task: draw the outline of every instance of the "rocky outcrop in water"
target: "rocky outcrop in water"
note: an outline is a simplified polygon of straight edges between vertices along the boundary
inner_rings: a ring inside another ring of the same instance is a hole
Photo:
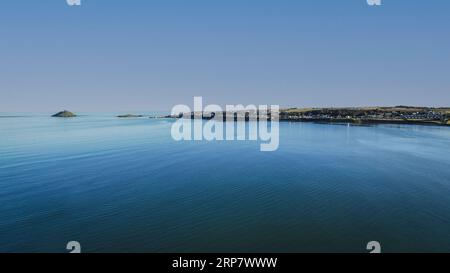
[[[69,111],[66,110],[59,112],[51,116],[54,117],[61,117],[66,118],[75,117],[77,116],[73,113]]]

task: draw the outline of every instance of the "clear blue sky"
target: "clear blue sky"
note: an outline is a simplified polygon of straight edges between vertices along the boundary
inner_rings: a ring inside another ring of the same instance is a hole
[[[407,105],[450,106],[450,0],[383,0],[382,7],[369,7],[364,0],[201,0],[82,0],[82,7],[68,7],[65,0],[4,0],[0,7],[0,111],[54,111],[65,109],[76,111],[169,110],[177,103],[192,104],[193,96],[204,96],[205,103],[226,104],[279,104],[283,106],[346,106]]]

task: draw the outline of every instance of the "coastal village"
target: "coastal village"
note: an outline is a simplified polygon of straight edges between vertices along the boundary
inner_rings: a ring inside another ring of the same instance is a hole
[[[424,124],[450,125],[450,108],[434,108],[422,107],[400,106],[396,106],[394,107],[377,107],[355,108],[311,108],[307,109],[293,108],[282,110],[280,113],[280,120],[297,121],[319,121],[340,122],[338,121],[357,123],[401,123]]]

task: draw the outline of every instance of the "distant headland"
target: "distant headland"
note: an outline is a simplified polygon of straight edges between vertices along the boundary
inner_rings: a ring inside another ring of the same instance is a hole
[[[365,124],[376,123],[413,124],[446,125],[450,125],[450,108],[436,108],[424,107],[402,106],[397,106],[393,107],[372,107],[350,108],[311,108],[307,109],[293,108],[280,111],[280,120],[295,121],[306,121],[340,122]]]
[[[304,122],[344,123],[365,124],[379,124],[383,123],[400,124],[442,125],[450,126],[450,108],[437,108],[425,107],[403,106],[396,106],[392,107],[353,107],[331,108],[295,108],[281,109],[279,113],[279,121]],[[213,112],[202,112],[181,113],[178,115],[171,115],[165,117],[167,118],[178,118],[203,119],[208,120],[221,118],[225,121],[233,120],[237,121],[239,116],[248,122],[251,112],[244,110],[236,113],[229,113],[225,111],[220,116]],[[253,113],[259,121],[259,113]],[[269,112],[266,117],[271,120],[271,115]]]

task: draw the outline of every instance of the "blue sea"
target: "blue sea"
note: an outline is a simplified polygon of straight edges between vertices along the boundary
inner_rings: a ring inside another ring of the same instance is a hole
[[[403,125],[356,126],[347,124],[280,123],[280,148],[274,152],[260,152],[260,142],[248,141],[209,142],[205,141],[174,141],[171,136],[172,120],[142,118],[120,119],[111,114],[86,114],[70,119],[52,118],[47,114],[3,114],[0,118],[0,252],[67,252],[66,245],[69,241],[79,241],[83,252],[367,252],[366,246],[369,241],[380,241],[383,252],[450,252],[450,127]]]

